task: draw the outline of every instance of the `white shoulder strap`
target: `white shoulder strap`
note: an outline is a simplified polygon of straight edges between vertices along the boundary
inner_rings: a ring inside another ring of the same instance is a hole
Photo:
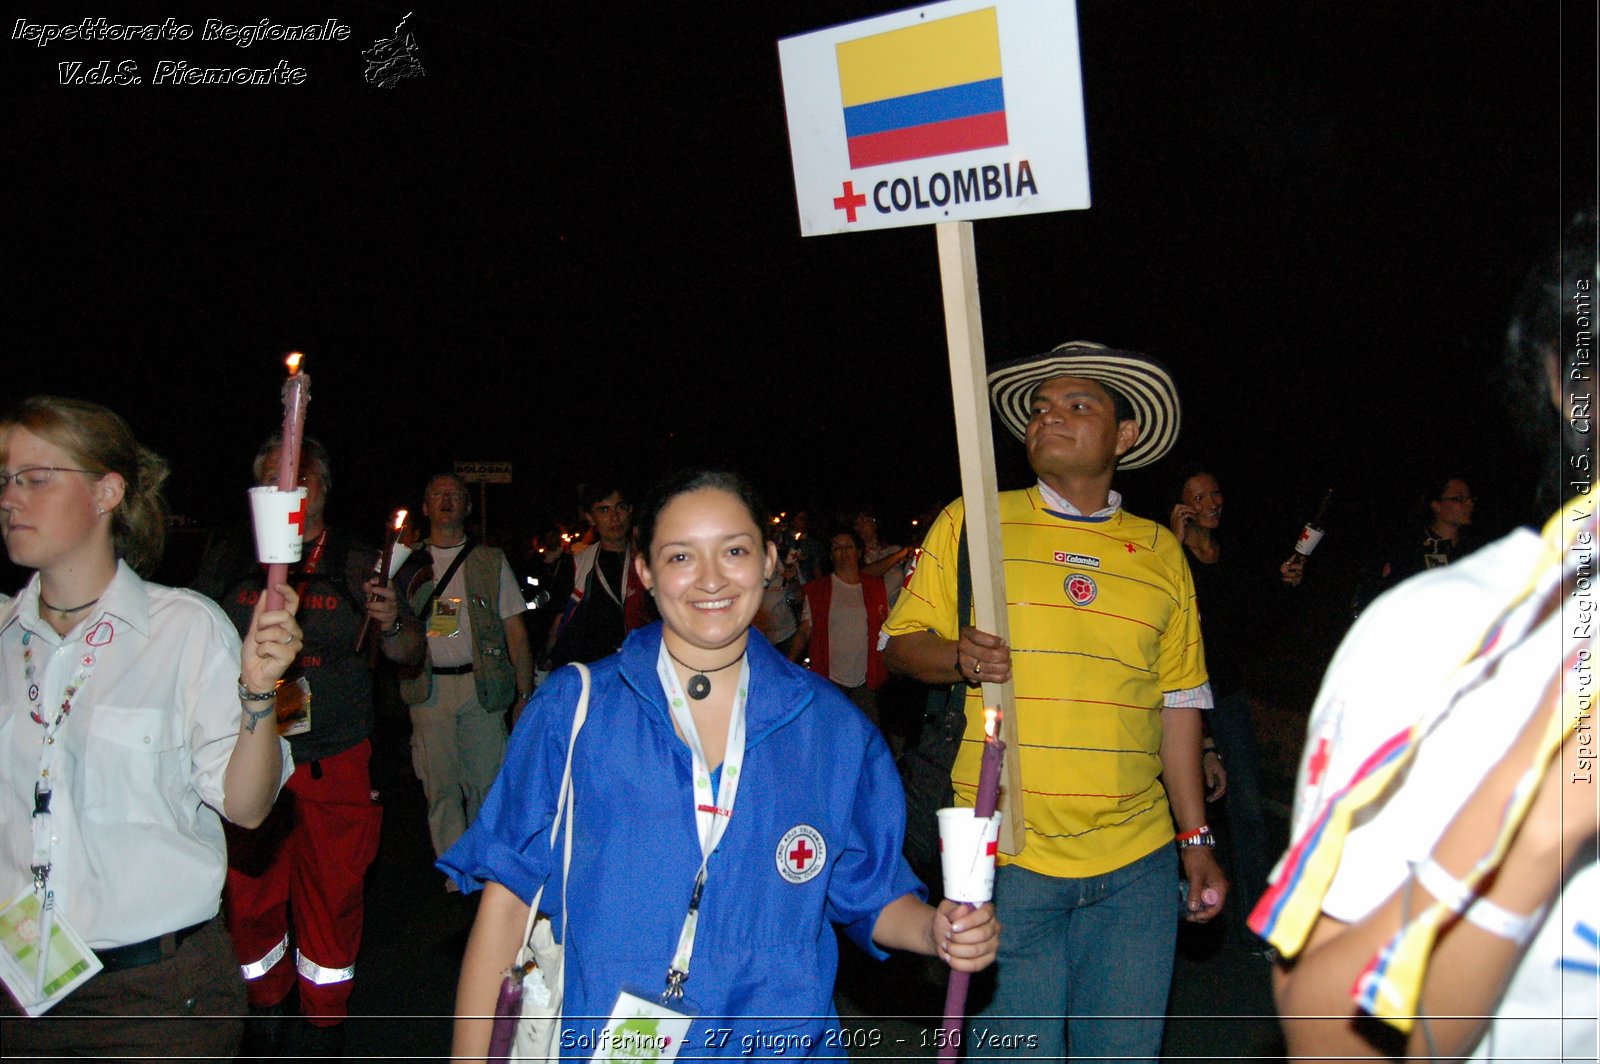
[[[579,671],[581,679],[581,690],[571,730],[567,755],[556,808],[550,830],[550,847],[554,849],[557,832],[563,835],[563,872],[562,881],[563,907],[562,944],[566,943],[567,907],[566,884],[571,863],[574,801],[571,771],[576,740],[586,720],[591,688],[591,675],[585,664],[575,662],[571,665]],[[526,943],[531,935],[544,887],[542,883],[531,903],[522,941]]]

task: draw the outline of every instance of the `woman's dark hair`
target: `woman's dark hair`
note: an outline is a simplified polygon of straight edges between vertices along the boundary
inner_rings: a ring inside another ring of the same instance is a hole
[[[1573,217],[1563,233],[1559,247],[1549,249],[1526,278],[1517,299],[1507,338],[1506,374],[1511,412],[1529,453],[1538,457],[1535,500],[1540,516],[1553,512],[1563,501],[1563,466],[1567,453],[1585,453],[1592,425],[1589,418],[1564,417],[1552,401],[1551,388],[1555,383],[1565,401],[1576,381],[1588,382],[1593,379],[1594,307],[1597,283],[1596,213],[1593,204]]]
[[[675,473],[654,486],[635,515],[634,526],[639,547],[648,563],[651,554],[656,525],[661,512],[675,497],[704,489],[715,489],[734,496],[745,506],[757,528],[764,537],[769,515],[764,503],[753,487],[739,474],[723,470],[691,469]]]
[[[831,545],[833,540],[841,536],[847,536],[855,546],[858,554],[858,565],[864,564],[866,551],[864,542],[859,534],[851,527],[840,525],[833,528],[826,538],[830,548],[826,559],[825,572],[830,574],[834,572],[837,568],[832,556]]]
[[[126,484],[122,501],[111,513],[111,531],[116,554],[140,575],[148,577],[158,565],[164,549],[167,511],[161,488],[168,475],[168,463],[158,455],[138,443],[126,421],[110,409],[87,401],[38,395],[24,401],[18,409],[0,421],[0,465],[7,461],[9,433],[19,427],[67,452],[78,465],[98,477],[110,473],[118,474]]]
[[[1198,476],[1205,475],[1213,477],[1220,484],[1220,478],[1215,471],[1215,467],[1211,465],[1192,461],[1188,461],[1177,467],[1177,473],[1170,482],[1169,495],[1174,502],[1183,502],[1183,490],[1188,481]]]

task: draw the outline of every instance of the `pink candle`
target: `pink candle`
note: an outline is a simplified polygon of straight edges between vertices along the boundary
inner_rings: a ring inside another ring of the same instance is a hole
[[[300,373],[299,366],[302,356],[299,352],[293,352],[285,359],[290,373],[282,391],[284,414],[278,468],[277,488],[281,491],[294,491],[298,486],[299,464],[310,383],[309,375]],[[284,603],[283,597],[275,588],[287,580],[287,564],[275,563],[268,566],[267,576],[266,605],[267,610],[281,609]]]

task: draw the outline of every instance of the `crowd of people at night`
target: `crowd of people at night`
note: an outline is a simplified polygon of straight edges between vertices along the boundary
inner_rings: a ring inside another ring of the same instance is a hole
[[[636,496],[624,479],[583,486],[577,524],[510,554],[474,535],[471,487],[447,470],[417,484],[419,519],[382,552],[328,522],[338,458],[315,440],[268,439],[239,461],[239,484],[276,485],[284,449],[298,450],[300,560],[271,583],[246,527],[213,535],[187,590],[150,582],[167,527],[162,491],[169,469],[111,409],[75,399],[33,396],[0,419],[0,534],[27,582],[0,600],[0,1030],[7,1055],[211,1059],[340,1056],[360,962],[365,884],[385,822],[369,768],[378,709],[389,702],[406,717],[443,899],[475,912],[459,973],[453,1057],[484,1059],[501,984],[539,912],[566,945],[559,1053],[590,1058],[641,1001],[682,1035],[684,1057],[748,1055],[781,1017],[784,1055],[829,1054],[840,933],[871,957],[919,953],[975,978],[961,1049],[968,1057],[1153,1061],[1160,1056],[1180,926],[1224,921],[1233,944],[1272,966],[1289,1056],[1570,1060],[1593,1051],[1600,900],[1589,688],[1595,512],[1584,489],[1564,502],[1552,467],[1529,476],[1550,523],[1490,543],[1473,539],[1473,489],[1458,469],[1441,470],[1356,594],[1357,619],[1310,708],[1286,852],[1272,842],[1248,676],[1264,600],[1307,579],[1304,558],[1253,555],[1226,534],[1225,470],[1179,462],[1180,394],[1167,364],[1139,352],[1078,340],[989,369],[995,419],[1024,450],[1035,482],[996,497],[1006,634],[978,626],[967,498],[918,518],[914,543],[893,542],[870,504],[831,514],[771,510],[744,476],[713,467],[681,471]],[[1593,218],[1528,279],[1509,330],[1507,385],[1551,467],[1593,449],[1569,402],[1592,381]],[[1023,847],[999,856],[991,900],[972,908],[940,896],[933,812],[981,801],[987,684],[1013,685]],[[1170,494],[1145,517],[1124,509],[1118,476],[1148,466],[1170,477]]]

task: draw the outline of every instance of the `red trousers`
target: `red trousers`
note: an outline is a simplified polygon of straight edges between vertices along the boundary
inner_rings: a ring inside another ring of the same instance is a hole
[[[265,1007],[284,1001],[299,975],[299,1012],[335,1024],[347,1015],[364,915],[363,880],[378,847],[382,813],[372,793],[369,773],[370,743],[365,741],[337,755],[297,766],[267,821],[255,830],[228,827],[229,869],[224,892],[224,909],[252,1006]]]

